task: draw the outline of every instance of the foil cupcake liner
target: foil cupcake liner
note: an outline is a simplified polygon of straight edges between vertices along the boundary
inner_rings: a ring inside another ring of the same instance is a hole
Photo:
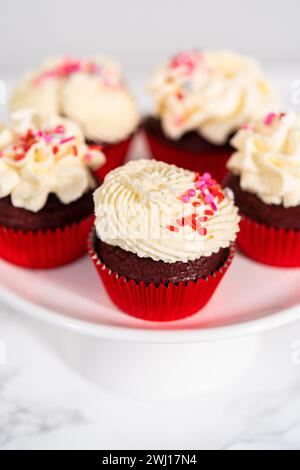
[[[199,153],[195,152],[185,151],[169,145],[156,138],[151,134],[145,131],[145,135],[153,158],[158,160],[194,171],[201,172],[199,173],[209,172],[217,181],[222,182],[227,172],[226,163],[231,155],[231,152],[227,151],[216,151],[216,153],[210,152],[203,152]]]
[[[132,140],[133,136],[131,136],[125,140],[115,144],[110,144],[101,148],[106,157],[106,163],[100,169],[95,171],[97,177],[101,180],[103,180],[107,173],[116,168],[120,166],[124,163],[128,150]]]
[[[53,230],[24,231],[0,226],[0,257],[5,260],[16,265],[33,269],[49,269],[67,264],[79,258],[86,253],[86,241],[94,220],[94,215],[84,219],[77,223]]]
[[[93,228],[88,240],[88,251],[92,261],[111,299],[118,308],[124,312],[134,317],[149,321],[164,322],[178,320],[192,315],[202,309],[207,303],[213,294],[221,280],[231,263],[234,253],[234,249],[231,245],[230,253],[226,262],[220,269],[207,277],[185,283],[183,282],[176,284],[171,283],[158,285],[141,282],[135,282],[132,278],[131,280],[112,271],[102,263],[97,254],[95,248],[96,235]]]
[[[254,221],[246,217],[242,216],[240,224],[240,231],[237,237],[237,244],[240,249],[247,257],[264,264],[280,267],[300,267],[300,231],[269,227],[263,224]]]

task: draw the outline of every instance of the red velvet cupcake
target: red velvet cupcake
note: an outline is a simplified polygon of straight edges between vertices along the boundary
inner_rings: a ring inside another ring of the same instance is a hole
[[[136,104],[126,87],[119,65],[108,57],[96,57],[91,59],[49,59],[36,69],[24,75],[14,90],[11,100],[11,107],[13,111],[25,108],[32,108],[49,115],[53,113],[68,117],[81,126],[88,144],[101,147],[107,158],[106,163],[99,172],[99,177],[103,178],[107,172],[123,163],[132,137],[138,125],[139,115]]]
[[[229,173],[224,182],[233,192],[242,217],[241,228],[238,238],[238,244],[241,250],[249,257],[262,263],[282,267],[300,267],[300,118],[292,113],[270,113],[262,119],[251,122],[243,127],[232,140],[232,145],[237,149],[228,162]]]
[[[89,248],[90,254],[110,297],[119,308],[130,315],[147,320],[156,321],[171,321],[191,315],[201,309],[209,300],[230,263],[233,255],[232,246],[238,230],[238,220],[237,209],[218,184],[208,173],[202,175],[154,160],[141,160],[134,162],[130,162],[107,175],[103,185],[94,193],[96,219],[95,223],[96,229],[91,236]]]
[[[23,111],[14,114],[12,128],[0,127],[0,257],[17,265],[32,268],[51,268],[71,262],[84,254],[87,236],[93,223],[93,202],[92,193],[97,184],[97,179],[90,170],[99,168],[105,161],[105,156],[98,150],[89,148],[84,142],[84,138],[78,126],[68,120],[55,116],[45,117],[29,112]]]
[[[154,73],[148,87],[155,101],[155,116],[145,119],[144,129],[153,157],[198,172],[208,171],[221,182],[226,173],[226,163],[232,152],[230,138],[239,127],[251,118],[266,112],[277,104],[277,94],[269,83],[265,80],[259,67],[254,61],[229,51],[219,51],[207,52],[189,51],[178,54]]]

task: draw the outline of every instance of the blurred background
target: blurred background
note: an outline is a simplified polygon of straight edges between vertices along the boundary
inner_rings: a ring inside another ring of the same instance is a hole
[[[239,0],[180,0],[154,0],[150,1],[136,0],[50,0],[0,0],[0,47],[1,69],[9,73],[19,72],[29,65],[37,63],[46,55],[69,53],[84,55],[102,52],[118,56],[127,69],[151,68],[166,56],[178,50],[191,47],[210,48],[231,48],[254,56],[267,63],[289,63],[298,60],[300,45],[299,25],[300,5],[298,0],[275,1],[271,0],[253,0],[248,2]]]
[[[153,68],[168,56],[186,48],[229,48],[254,57],[259,60],[281,89],[285,99],[289,98],[292,79],[300,78],[297,64],[300,45],[300,36],[298,32],[300,12],[300,4],[298,0],[288,0],[277,2],[270,0],[253,0],[249,2],[237,0],[187,0],[183,1],[165,0],[128,0],[124,1],[118,0],[43,0],[0,0],[0,79],[4,80],[8,77],[15,77],[25,69],[35,65],[49,55],[88,55],[98,53],[110,54],[120,60],[129,79],[142,105],[147,103],[144,87],[146,79]]]

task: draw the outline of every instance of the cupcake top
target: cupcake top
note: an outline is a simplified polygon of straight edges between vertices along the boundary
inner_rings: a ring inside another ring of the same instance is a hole
[[[113,143],[126,139],[135,129],[139,120],[139,115],[136,104],[126,87],[119,65],[109,57],[97,57],[83,60],[59,58],[48,59],[35,69],[25,73],[12,94],[10,106],[13,111],[25,108],[32,108],[46,115],[60,114],[71,118],[81,126],[87,139],[105,143]]]
[[[292,112],[277,114],[273,112],[268,114],[263,118],[244,125],[242,129],[232,138],[231,143],[237,151],[231,157],[227,164],[230,171],[235,174],[240,176],[240,184],[242,189],[256,194],[264,203],[282,205],[287,208],[300,205],[300,117]]]
[[[49,193],[54,193],[62,203],[67,204],[79,199],[87,191],[95,187],[95,181],[89,169],[97,169],[105,163],[105,157],[98,146],[86,146],[82,133],[78,126],[70,121],[54,115],[46,117],[27,111],[20,111],[12,116],[12,123],[11,127],[0,126],[0,199],[10,195],[12,206],[22,208],[35,212],[39,211],[46,204]]]
[[[208,173],[202,175],[155,160],[140,160],[131,162],[114,170],[107,175],[102,186],[94,192],[97,234],[102,241],[134,253],[143,258],[149,257],[156,261],[160,260],[171,263],[178,261],[187,262],[203,256],[209,256],[228,246],[235,240],[239,221],[237,210],[232,200]]]
[[[226,143],[229,137],[246,121],[277,107],[278,99],[277,94],[271,85],[264,77],[258,64],[252,60],[230,51],[209,51],[205,52],[193,51],[186,51],[178,54],[154,72],[149,84],[149,90],[153,97],[155,102],[157,114],[161,120],[165,134],[172,139],[176,140],[189,131],[195,131],[211,143],[218,145]]]

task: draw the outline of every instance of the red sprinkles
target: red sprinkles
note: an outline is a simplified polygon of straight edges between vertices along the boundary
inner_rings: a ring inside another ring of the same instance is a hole
[[[71,136],[67,137],[64,136],[66,131],[65,127],[62,125],[58,125],[53,129],[49,130],[39,130],[35,132],[31,129],[28,129],[24,134],[20,136],[18,142],[12,145],[8,150],[13,153],[12,157],[13,157],[15,161],[19,161],[25,158],[27,153],[33,145],[38,143],[43,140],[46,144],[50,144],[53,155],[55,155],[59,152],[61,145],[74,141],[74,142],[71,148],[72,153],[75,157],[78,156],[78,148],[75,142],[75,136]],[[4,156],[6,151],[3,151],[0,156]]]
[[[184,74],[188,75],[193,73],[198,63],[203,60],[204,57],[203,54],[198,51],[187,51],[185,52],[181,52],[171,59],[170,66],[172,69],[176,69],[180,68],[183,72]]]
[[[58,79],[66,78],[75,73],[82,72],[87,73],[93,75],[99,75],[101,72],[101,68],[97,63],[93,62],[88,62],[80,60],[76,60],[68,58],[66,58],[58,65],[42,73],[34,82],[35,85],[39,85],[44,82],[48,80],[53,78]]]
[[[167,227],[170,231],[175,232],[179,232],[179,228],[175,226],[169,226]]]
[[[193,187],[186,190],[178,199],[184,204],[191,203],[195,212],[176,220],[176,225],[167,226],[167,229],[173,232],[179,232],[179,228],[188,225],[201,236],[205,236],[207,233],[207,228],[202,225],[200,225],[206,222],[214,215],[218,208],[215,201],[222,202],[225,197],[219,184],[213,179],[209,173],[205,173],[202,175],[196,173]],[[196,212],[197,208],[204,205],[210,207],[210,209],[204,209],[204,215],[200,215]]]

